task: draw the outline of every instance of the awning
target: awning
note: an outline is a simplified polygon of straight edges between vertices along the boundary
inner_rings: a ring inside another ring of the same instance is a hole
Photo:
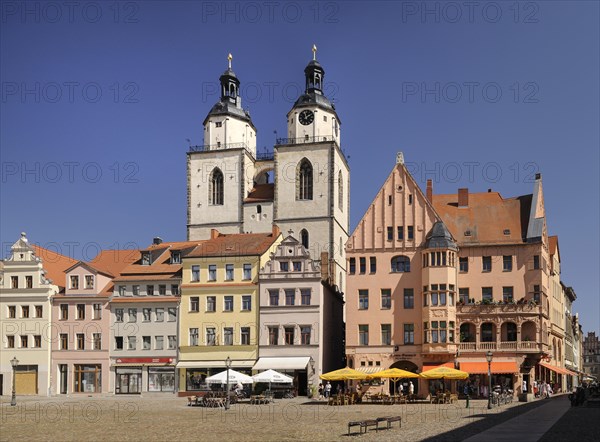
[[[496,361],[492,361],[491,366],[491,374],[507,374],[518,373],[519,371],[517,363],[513,361],[505,362]],[[460,370],[468,372],[470,374],[488,374],[488,365],[487,361],[482,361],[480,362],[460,362]]]
[[[539,365],[540,365],[557,373],[557,374],[561,374],[572,375],[572,372],[569,371],[560,367],[554,366],[545,362],[541,361],[540,360]]]
[[[383,370],[381,366],[359,366],[354,369],[360,372],[368,374],[372,374]]]
[[[454,368],[454,363],[452,362],[441,363],[439,362],[424,362],[423,365],[423,371],[431,370],[431,369],[442,366],[450,368]]]
[[[176,366],[178,368],[221,368],[225,369],[225,360],[219,361],[179,361]],[[231,365],[232,368],[245,367],[250,367],[254,364],[254,360],[244,360],[240,361],[232,360]]]
[[[115,367],[143,367],[141,366],[150,367],[174,367],[174,364],[170,363],[116,363],[112,365]]]
[[[261,357],[252,368],[254,370],[263,370],[267,369],[282,370],[305,370],[311,357],[307,356],[305,357]]]

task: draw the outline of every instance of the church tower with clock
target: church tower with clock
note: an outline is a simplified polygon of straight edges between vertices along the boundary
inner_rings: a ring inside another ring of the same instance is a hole
[[[345,246],[349,233],[350,174],[347,160],[341,149],[340,121],[334,106],[324,94],[324,69],[316,59],[316,47],[313,45],[313,57],[304,70],[306,88],[287,114],[287,137],[277,139],[272,155],[256,155],[256,130],[247,111],[242,109],[239,93],[239,81],[231,69],[231,55],[228,69],[221,77],[221,99],[213,107],[204,121],[204,145],[189,148],[188,157],[188,240],[209,238],[212,227],[222,233],[255,233],[270,232],[274,223],[285,235],[290,231],[308,250],[314,260],[323,260],[326,252],[329,279],[343,291],[345,287],[346,261]]]

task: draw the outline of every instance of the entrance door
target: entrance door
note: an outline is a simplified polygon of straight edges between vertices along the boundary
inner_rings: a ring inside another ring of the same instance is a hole
[[[297,381],[298,395],[301,396],[307,396],[307,374],[306,370],[296,371],[297,375]]]
[[[59,374],[60,384],[59,386],[60,390],[60,394],[67,394],[68,379],[67,366],[66,364],[59,364]]]
[[[16,394],[21,395],[37,395],[37,371],[24,371],[22,372],[15,372],[15,382]]]
[[[139,373],[117,373],[116,377],[117,383],[117,393],[124,394],[137,394],[141,392],[141,382],[142,374],[141,376],[141,369]]]
[[[0,374],[0,396],[4,395],[3,394],[3,376],[4,375]]]

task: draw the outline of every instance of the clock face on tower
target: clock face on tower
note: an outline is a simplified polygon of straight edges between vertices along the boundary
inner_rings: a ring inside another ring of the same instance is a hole
[[[314,114],[312,111],[308,110],[303,110],[299,115],[299,122],[303,125],[310,125],[314,120]]]

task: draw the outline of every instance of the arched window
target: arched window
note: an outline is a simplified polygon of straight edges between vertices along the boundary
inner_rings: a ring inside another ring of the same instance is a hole
[[[339,210],[343,211],[343,197],[344,199],[343,180],[342,173],[343,172],[339,171],[338,176],[338,204]]]
[[[257,205],[256,211],[257,209],[257,214],[261,214],[262,212],[262,207],[261,205]]]
[[[502,324],[502,328],[501,333],[502,333],[501,340],[504,341],[513,342],[517,341],[517,326],[515,323],[511,322],[507,322]]]
[[[481,342],[494,342],[495,338],[494,334],[494,324],[492,323],[486,322],[481,325]]]
[[[391,271],[394,272],[410,272],[410,259],[406,256],[397,256],[392,258],[391,263]]]
[[[297,200],[313,200],[313,169],[311,163],[305,158],[298,164],[297,177]]]
[[[212,171],[209,183],[209,203],[213,205],[223,205],[224,198],[223,185],[223,174],[218,167]]]
[[[307,249],[309,248],[309,235],[306,229],[302,229],[300,233],[301,238],[301,242],[303,246]]]

